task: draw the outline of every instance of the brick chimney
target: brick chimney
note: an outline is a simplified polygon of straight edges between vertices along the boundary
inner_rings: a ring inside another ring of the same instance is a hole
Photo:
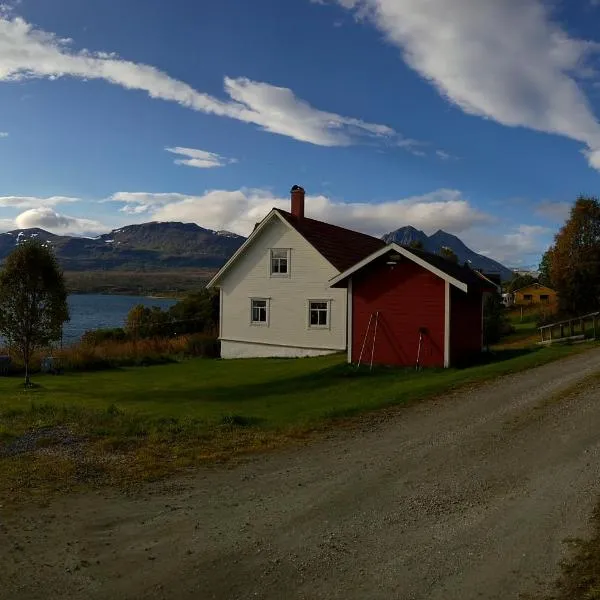
[[[291,211],[292,215],[300,219],[304,218],[305,204],[305,190],[301,187],[295,184],[291,189]]]

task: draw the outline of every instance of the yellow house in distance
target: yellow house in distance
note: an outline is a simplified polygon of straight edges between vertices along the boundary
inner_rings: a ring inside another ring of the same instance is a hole
[[[554,305],[557,301],[557,292],[552,289],[537,283],[535,283],[514,291],[511,295],[511,304],[518,306],[541,305]]]

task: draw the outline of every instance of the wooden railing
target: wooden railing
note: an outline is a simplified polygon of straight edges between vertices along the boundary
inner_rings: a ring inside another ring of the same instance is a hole
[[[600,332],[599,328],[600,324],[600,311],[582,316],[546,325],[539,328],[542,344],[548,344],[559,341],[584,339],[589,336],[595,339]]]

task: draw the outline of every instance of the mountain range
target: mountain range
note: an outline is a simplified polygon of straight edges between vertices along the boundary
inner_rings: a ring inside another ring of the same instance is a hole
[[[4,259],[21,240],[37,238],[53,247],[64,271],[144,271],[186,268],[218,269],[243,243],[246,238],[229,232],[210,230],[191,223],[169,222],[152,222],[136,225],[129,225],[94,238],[55,235],[42,229],[23,229],[0,234],[0,262]],[[441,230],[430,236],[413,227],[407,226],[386,234],[383,238],[387,243],[394,242],[407,246],[419,241],[425,251],[439,253],[442,247],[448,247],[456,254],[461,264],[466,263],[487,273],[499,274],[504,281],[512,277],[512,271],[496,261],[472,251],[457,237]]]
[[[117,270],[127,271],[184,268],[201,268],[218,269],[245,241],[244,237],[229,232],[208,230],[192,223],[166,222],[152,222],[124,227],[94,238],[55,235],[42,229],[28,229],[11,231],[0,235],[0,262],[4,259],[20,241],[36,238],[52,246],[63,269],[69,271]]]
[[[495,260],[475,252],[469,248],[456,236],[440,230],[429,237],[422,231],[410,226],[405,226],[383,236],[384,242],[389,243],[393,242],[407,247],[419,242],[424,250],[436,254],[440,253],[443,247],[450,248],[456,255],[460,264],[466,263],[474,269],[483,271],[485,273],[499,275],[503,281],[510,280],[513,275],[513,271]]]

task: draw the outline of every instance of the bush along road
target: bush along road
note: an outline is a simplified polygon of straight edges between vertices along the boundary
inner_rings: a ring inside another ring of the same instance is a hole
[[[0,597],[4,599],[103,598],[234,598],[476,599],[540,598],[553,591],[562,560],[570,556],[569,538],[585,537],[592,532],[591,516],[600,491],[600,349],[594,349],[561,361],[498,379],[481,386],[368,416],[352,427],[339,430],[307,446],[256,457],[231,468],[205,467],[184,478],[157,485],[132,498],[117,492],[99,491],[55,498],[44,507],[28,506],[3,512],[0,524]]]

